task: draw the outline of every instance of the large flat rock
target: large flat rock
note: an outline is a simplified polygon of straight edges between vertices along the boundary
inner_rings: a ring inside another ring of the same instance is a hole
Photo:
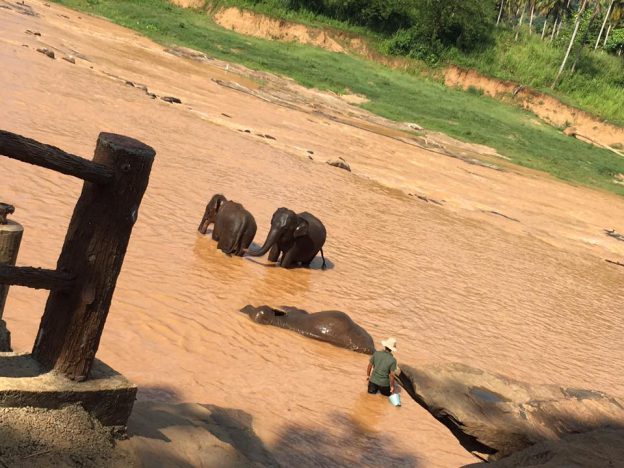
[[[44,372],[30,354],[20,353],[0,353],[0,407],[29,407],[55,409],[68,405],[78,403],[104,426],[125,426],[132,410],[137,390],[137,387],[120,374],[99,360],[95,360],[89,379],[82,382],[76,382],[54,372]]]
[[[571,434],[585,433],[604,428],[624,429],[624,405],[615,398],[597,391],[562,387],[554,385],[533,385],[460,364],[446,364],[417,369],[402,364],[400,381],[409,394],[435,417],[448,427],[466,449],[488,460],[497,460],[541,442],[559,440]]]
[[[151,401],[137,401],[128,424],[128,439],[117,443],[120,452],[135,460],[134,465],[147,468],[158,467],[178,467],[182,468],[199,467],[239,468],[272,468],[281,466],[270,451],[256,434],[253,427],[253,419],[251,415],[241,410],[204,404],[188,403],[170,403]]]
[[[600,429],[594,431],[578,434],[573,434],[556,441],[547,441],[536,444],[526,449],[494,462],[467,465],[463,468],[519,468],[523,467],[542,468],[584,468],[588,467],[597,468],[612,468],[622,466],[624,462],[624,429]]]

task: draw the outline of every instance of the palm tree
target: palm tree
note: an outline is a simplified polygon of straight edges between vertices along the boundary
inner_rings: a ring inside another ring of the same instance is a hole
[[[615,5],[615,0],[611,0],[610,4],[604,17],[604,21],[603,22],[597,39],[595,45],[594,50],[596,50],[597,49],[605,27],[606,23],[607,23],[611,13],[614,3]]]
[[[561,65],[551,87],[553,89],[555,88],[564,69],[568,59],[575,40],[576,38],[582,17],[588,2],[588,0],[583,0],[578,12],[573,33],[563,60]]]
[[[618,25],[624,18],[624,0],[617,0],[613,7],[610,15],[610,19],[609,26],[605,35],[605,38],[603,43],[603,47],[606,46],[610,33],[613,27]]]
[[[541,38],[544,39],[547,28],[549,19],[552,14],[556,13],[560,0],[540,0],[536,3],[538,14],[545,17]],[[556,26],[557,18],[555,16],[555,23],[553,29],[554,30]]]
[[[595,19],[599,13],[602,5],[600,0],[595,0],[595,7],[593,12],[590,18],[589,23],[586,29],[582,39],[581,39],[579,48],[576,55],[575,60],[571,68],[571,72],[574,73],[585,43],[587,39],[592,26]]]
[[[559,22],[556,34],[557,37],[559,37],[559,33],[560,33],[563,22],[563,18],[561,18]],[[564,14],[569,11],[571,0],[567,0],[565,7],[563,11]]]
[[[515,37],[516,42],[517,41],[519,36],[527,6],[529,1],[525,0],[519,0],[518,3],[518,9],[522,8],[522,12],[519,21]]]
[[[570,3],[570,0],[540,0],[536,5],[538,9],[538,14],[546,17],[544,28],[542,32],[542,39],[545,35],[549,16],[554,17],[554,22],[552,28],[550,39],[552,43],[556,32],[557,33],[561,26],[562,18]]]
[[[532,32],[533,22],[534,16],[535,4],[535,0],[532,0],[531,3],[531,9],[529,25],[529,33],[531,36]]]
[[[505,0],[501,0],[500,8],[496,24],[498,25],[500,22],[502,15],[505,3]]]

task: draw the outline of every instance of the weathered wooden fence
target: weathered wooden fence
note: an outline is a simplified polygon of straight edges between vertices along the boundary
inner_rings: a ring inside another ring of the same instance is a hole
[[[0,130],[0,154],[15,159],[85,180],[81,195],[75,207],[56,270],[14,266],[0,266],[0,284],[16,285],[51,290],[31,355],[46,368],[57,370],[72,379],[80,381],[87,379],[98,347],[133,226],[136,222],[140,204],[147,186],[155,151],[144,143],[128,137],[109,133],[100,133],[92,161],[65,152],[59,149],[16,134]]]

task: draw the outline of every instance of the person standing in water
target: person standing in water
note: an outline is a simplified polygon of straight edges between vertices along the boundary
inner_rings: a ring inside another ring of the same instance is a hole
[[[395,378],[394,373],[397,368],[397,362],[392,353],[396,351],[396,341],[393,337],[380,342],[384,348],[382,351],[376,351],[371,357],[367,368],[368,394],[375,394],[379,391],[383,396],[390,396],[395,391]]]

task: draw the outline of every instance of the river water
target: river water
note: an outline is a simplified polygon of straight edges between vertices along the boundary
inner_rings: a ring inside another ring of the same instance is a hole
[[[31,1],[39,18],[0,8],[0,127],[90,158],[99,132],[112,131],[137,138],[156,148],[157,157],[113,301],[98,356],[140,386],[139,399],[200,402],[242,410],[251,416],[253,432],[283,465],[318,466],[336,465],[455,466],[475,461],[444,428],[405,395],[400,409],[365,393],[366,357],[275,328],[259,326],[237,311],[246,304],[292,305],[312,311],[335,309],[346,311],[378,341],[392,335],[398,339],[398,360],[415,366],[454,360],[532,382],[588,387],[621,395],[624,371],[623,270],[602,260],[622,258],[622,244],[602,234],[603,227],[622,230],[623,201],[617,197],[567,185],[521,169],[501,173],[416,149],[388,138],[253,98],[210,82],[228,72],[164,53],[163,48],[117,26],[57,7]],[[308,269],[288,271],[268,265],[264,259],[228,258],[196,230],[207,201],[216,191],[244,204],[255,216],[259,226],[257,242],[264,240],[273,211],[280,206],[315,213],[329,230],[325,253],[332,268],[321,272],[319,259]],[[26,226],[19,264],[54,268],[81,182],[46,170],[1,158],[2,200],[16,205],[14,219]],[[5,315],[17,350],[31,349],[47,295],[40,291],[12,288]],[[150,99],[141,90],[124,84],[125,79],[147,84],[151,92],[181,97],[181,106]],[[353,174],[329,166],[322,162],[342,155],[353,164]],[[445,199],[443,207],[406,196],[411,190]],[[42,45],[57,49],[57,61],[33,51]],[[502,211],[521,222],[483,213],[489,209]],[[64,52],[77,56],[76,65],[60,59]],[[26,29],[42,32],[39,38],[25,33]],[[314,161],[307,159],[305,150],[314,151]],[[257,137],[267,132],[278,140]],[[230,76],[248,87],[252,83]]]

